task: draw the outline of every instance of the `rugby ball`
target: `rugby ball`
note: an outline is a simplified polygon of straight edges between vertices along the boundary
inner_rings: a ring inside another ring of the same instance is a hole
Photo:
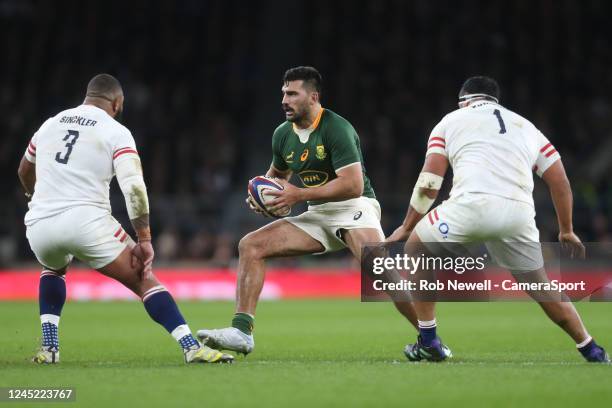
[[[281,218],[289,215],[291,211],[291,207],[285,207],[275,212],[268,210],[267,203],[277,197],[266,193],[275,190],[283,190],[283,186],[272,177],[262,176],[256,176],[249,181],[248,186],[248,193],[253,203],[257,206],[259,210],[272,217]]]

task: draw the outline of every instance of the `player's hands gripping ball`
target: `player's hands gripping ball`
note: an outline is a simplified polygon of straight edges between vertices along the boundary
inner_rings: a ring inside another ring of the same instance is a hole
[[[286,185],[296,188],[283,180],[271,177],[263,176],[257,176],[250,180],[248,186],[248,194],[247,203],[252,210],[265,216],[279,218],[289,215],[291,211],[291,205],[276,202],[277,198],[276,193],[286,191]]]

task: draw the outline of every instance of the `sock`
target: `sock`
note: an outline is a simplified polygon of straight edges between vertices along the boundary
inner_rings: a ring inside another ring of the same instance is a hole
[[[427,346],[431,344],[433,340],[437,337],[436,331],[437,323],[435,318],[429,321],[424,321],[418,320],[419,331],[421,338],[422,343]]]
[[[59,349],[58,327],[61,313],[66,297],[66,291],[65,278],[53,271],[46,269],[42,271],[39,284],[39,312],[41,321],[42,337],[42,346],[51,346]]]
[[[150,289],[144,294],[142,298],[145,309],[153,320],[163,326],[175,339],[184,350],[193,346],[199,346],[199,342],[194,338],[189,328],[179,310],[173,298],[170,294],[163,286],[160,285]]]
[[[232,327],[236,328],[248,335],[251,335],[254,325],[254,316],[246,313],[239,312],[234,315],[232,322]]]
[[[189,327],[186,323],[175,328],[171,333],[171,334],[183,349],[189,349],[196,345],[199,349],[200,344],[194,337],[191,332]]]
[[[577,344],[576,346],[579,352],[586,358],[588,358],[595,349],[598,349],[598,345],[595,343],[594,339],[590,336],[589,336],[582,342]]]

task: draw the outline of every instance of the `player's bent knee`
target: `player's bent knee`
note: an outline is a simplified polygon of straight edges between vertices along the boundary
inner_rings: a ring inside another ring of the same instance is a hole
[[[249,233],[240,240],[238,246],[239,256],[242,258],[256,259],[257,258],[264,258],[266,254],[265,253],[265,246],[261,240],[253,233]]]

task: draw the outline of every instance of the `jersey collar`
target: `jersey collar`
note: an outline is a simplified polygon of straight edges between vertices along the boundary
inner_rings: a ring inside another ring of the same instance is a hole
[[[309,128],[305,129],[299,129],[294,122],[293,124],[292,124],[294,132],[299,133],[297,132],[302,132],[307,131],[311,134],[317,128],[320,122],[323,113],[325,109],[322,106],[313,123]]]

